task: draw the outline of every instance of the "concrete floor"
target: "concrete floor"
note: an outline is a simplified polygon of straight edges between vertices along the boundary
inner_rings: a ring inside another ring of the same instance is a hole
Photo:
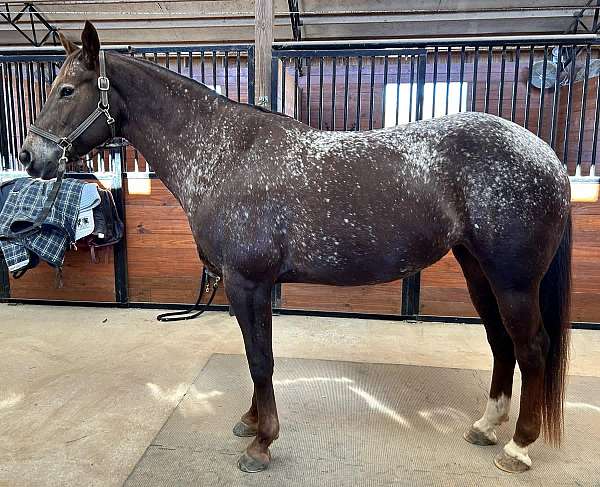
[[[162,325],[155,321],[156,311],[92,308],[0,305],[0,486],[116,486],[121,485],[158,431],[213,353],[243,353],[243,343],[235,321],[224,313],[210,313],[196,321]],[[286,316],[274,318],[274,346],[275,356],[481,369],[489,369],[492,362],[482,326],[426,323],[408,324],[395,322]],[[600,332],[574,330],[570,374],[600,377]]]

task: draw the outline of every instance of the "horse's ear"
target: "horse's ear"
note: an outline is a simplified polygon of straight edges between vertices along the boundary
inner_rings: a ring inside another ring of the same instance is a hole
[[[59,32],[59,37],[61,44],[65,50],[68,56],[69,55],[78,49],[78,47],[75,43],[70,40],[66,38],[62,32]]]
[[[86,21],[84,29],[82,33],[82,59],[89,69],[95,69],[98,63],[100,44],[99,38],[96,30],[90,21]]]

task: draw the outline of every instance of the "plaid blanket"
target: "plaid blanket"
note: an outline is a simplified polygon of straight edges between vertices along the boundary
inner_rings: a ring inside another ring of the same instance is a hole
[[[81,195],[85,182],[73,179],[64,179],[53,206],[41,228],[34,232],[21,236],[16,236],[12,233],[31,227],[42,210],[48,194],[51,190],[54,181],[43,181],[38,179],[22,178],[15,182],[8,195],[0,214],[0,246],[10,271],[15,271],[28,265],[30,252],[37,255],[51,265],[57,267],[62,266],[66,249],[69,243],[74,242]]]

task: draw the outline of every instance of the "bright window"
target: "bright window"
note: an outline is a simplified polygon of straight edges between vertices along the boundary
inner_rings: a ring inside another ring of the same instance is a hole
[[[468,82],[436,82],[434,101],[434,83],[427,81],[424,85],[423,112],[423,119],[432,119],[432,110],[435,103],[435,117],[446,115],[446,99],[448,102],[448,114],[458,113],[462,111],[466,111],[468,86]],[[396,113],[398,113],[398,124],[404,124],[409,122],[409,108],[412,114],[411,120],[416,120],[417,85],[413,82],[411,98],[410,96],[410,83],[400,83],[399,87],[396,83],[390,83],[386,85],[385,116],[385,127],[396,126]],[[410,106],[412,96],[412,109]]]

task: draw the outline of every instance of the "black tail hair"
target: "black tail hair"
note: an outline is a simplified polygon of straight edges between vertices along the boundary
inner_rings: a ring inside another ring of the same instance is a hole
[[[542,318],[545,329],[550,339],[550,345],[545,367],[544,386],[542,405],[542,420],[544,437],[549,443],[559,446],[563,430],[563,407],[565,392],[565,382],[568,363],[570,335],[571,275],[572,231],[572,219],[569,213],[567,224],[560,244],[548,270],[541,283],[540,292],[540,302]]]

